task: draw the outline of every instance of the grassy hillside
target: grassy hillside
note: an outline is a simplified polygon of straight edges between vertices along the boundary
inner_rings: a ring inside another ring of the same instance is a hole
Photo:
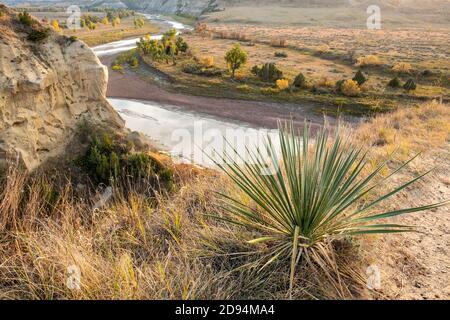
[[[267,244],[246,242],[255,235],[248,230],[211,217],[210,215],[226,215],[216,198],[215,191],[220,191],[232,196],[245,197],[229,180],[214,171],[202,170],[189,166],[171,164],[170,159],[160,159],[175,171],[176,185],[172,190],[156,187],[150,189],[141,184],[133,182],[113,187],[112,197],[98,206],[102,190],[91,189],[88,185],[73,184],[70,175],[63,176],[56,170],[29,176],[13,168],[1,179],[0,208],[0,262],[0,299],[179,299],[281,299],[285,298],[289,284],[289,261],[281,260],[260,272],[244,266],[262,256],[250,254],[255,251],[265,254],[271,247]],[[346,288],[344,293],[333,287],[333,283],[322,270],[300,263],[292,296],[296,299],[360,297],[377,298],[419,298],[426,293],[415,287],[415,281],[422,281],[427,292],[444,294],[445,279],[422,276],[448,254],[439,247],[439,228],[448,229],[449,219],[433,222],[449,208],[441,208],[436,212],[405,217],[408,223],[418,225],[416,219],[420,218],[420,225],[428,230],[428,235],[418,234],[356,238],[335,242],[333,249],[336,266],[343,276],[341,284]],[[355,142],[370,148],[369,153],[374,168],[394,149],[400,145],[399,156],[389,163],[390,168],[419,151],[424,152],[397,178],[396,183],[429,168],[431,163],[437,166],[434,174],[422,184],[407,189],[399,196],[384,204],[383,208],[405,206],[413,197],[415,203],[446,198],[449,177],[444,177],[449,163],[442,155],[448,151],[449,121],[450,115],[448,106],[432,103],[415,108],[405,109],[370,121],[354,132]],[[371,291],[366,288],[363,275],[367,266],[374,262],[382,268],[384,285],[381,290]],[[81,273],[81,290],[71,290],[65,285],[70,266],[78,268]],[[411,256],[409,243],[417,243],[417,238],[425,238],[427,255]],[[408,258],[421,265],[422,275],[408,278]],[[402,291],[395,287],[395,278],[404,275],[401,281]],[[395,221],[401,224],[405,218],[400,218]],[[394,255],[396,263],[391,264]]]

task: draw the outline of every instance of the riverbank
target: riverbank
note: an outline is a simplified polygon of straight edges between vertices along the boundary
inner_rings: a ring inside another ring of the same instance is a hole
[[[146,73],[150,70],[144,70],[139,73],[133,71],[125,70],[119,72],[111,70],[111,64],[117,55],[111,56],[101,57],[101,62],[109,68],[109,78],[107,95],[110,98],[134,99],[155,102],[162,105],[173,105],[190,112],[195,112],[233,121],[244,122],[253,125],[273,129],[277,128],[278,120],[284,121],[292,119],[296,125],[302,126],[305,120],[311,123],[313,127],[318,127],[322,125],[324,121],[324,117],[314,112],[314,104],[297,105],[233,99],[216,98],[196,96],[170,91],[164,88],[155,81],[150,82]],[[336,122],[335,118],[329,118],[327,122],[332,123]]]

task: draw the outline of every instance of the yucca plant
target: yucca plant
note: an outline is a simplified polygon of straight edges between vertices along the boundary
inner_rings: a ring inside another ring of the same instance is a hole
[[[379,196],[373,195],[374,191],[379,191],[384,182],[397,173],[415,158],[411,159],[385,177],[378,177],[387,164],[388,160],[367,173],[369,160],[365,149],[354,144],[349,135],[344,135],[337,130],[332,137],[328,129],[321,129],[313,141],[309,126],[305,123],[303,133],[295,133],[292,123],[279,127],[280,152],[277,151],[271,138],[267,137],[264,149],[256,148],[253,152],[247,147],[248,159],[234,151],[222,154],[216,163],[254,203],[248,204],[220,193],[223,206],[230,214],[222,219],[240,225],[258,233],[258,238],[248,241],[252,243],[268,243],[271,253],[264,256],[262,268],[279,259],[291,259],[289,292],[291,297],[296,267],[303,256],[307,262],[314,263],[326,271],[334,262],[327,244],[336,239],[355,235],[393,233],[415,231],[414,227],[383,222],[379,220],[410,213],[432,209],[448,203],[448,201],[441,203],[384,212],[375,210],[377,205],[403,190],[425,176],[427,172]],[[267,174],[267,165],[277,169],[271,174]]]

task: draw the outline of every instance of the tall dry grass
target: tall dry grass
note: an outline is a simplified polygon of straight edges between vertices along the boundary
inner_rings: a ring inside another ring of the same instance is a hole
[[[29,176],[12,166],[1,182],[0,209],[0,299],[246,299],[251,298],[274,299],[285,298],[289,280],[289,273],[284,264],[280,263],[261,273],[245,266],[258,257],[252,254],[256,248],[241,239],[249,232],[207,216],[221,214],[221,210],[212,201],[215,191],[236,192],[226,179],[209,170],[201,171],[184,166],[177,168],[177,189],[170,194],[154,189],[147,194],[142,192],[143,187],[115,188],[112,199],[102,208],[94,209],[98,195],[81,194],[69,183],[59,187],[44,175]],[[302,285],[297,288],[293,296],[297,298],[324,297],[338,297],[325,285],[318,286],[321,276],[319,271],[310,270]],[[74,265],[81,273],[80,290],[71,289],[66,285]],[[348,263],[342,263],[344,268],[348,268]],[[346,252],[344,259],[350,258]]]
[[[254,252],[265,254],[271,250],[266,244],[250,244],[244,241],[255,236],[249,230],[214,219],[209,215],[227,215],[212,201],[217,190],[245,200],[229,181],[214,171],[197,169],[187,166],[176,166],[177,183],[173,191],[167,192],[150,185],[145,187],[130,184],[128,188],[114,187],[112,199],[99,209],[94,209],[99,194],[79,190],[68,181],[64,184],[56,183],[51,175],[29,175],[13,167],[0,179],[0,299],[254,299],[284,299],[289,287],[289,261],[278,261],[260,273],[248,267],[258,256]],[[398,146],[400,159],[419,151],[441,155],[442,148],[448,148],[450,119],[449,107],[435,102],[421,106],[405,109],[370,120],[355,130],[355,138],[361,143],[372,146],[371,155],[375,166]],[[318,266],[298,266],[293,295],[294,299],[337,298],[356,298],[369,296],[360,272],[363,263],[359,254],[359,239],[349,239],[332,244],[337,266],[342,274],[347,296],[341,295]],[[81,270],[81,290],[70,290],[67,285],[71,265]],[[418,158],[416,166],[428,166]]]

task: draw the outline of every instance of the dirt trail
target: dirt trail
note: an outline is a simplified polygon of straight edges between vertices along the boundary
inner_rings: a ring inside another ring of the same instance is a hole
[[[380,237],[370,243],[375,247],[370,250],[373,264],[378,265],[381,273],[381,281],[380,296],[375,298],[402,299],[450,299],[450,209],[448,205],[435,210],[403,216],[393,223],[418,226],[423,233],[409,233]],[[436,168],[435,172],[398,197],[393,201],[395,205],[402,203],[412,206],[418,206],[431,203],[438,203],[449,199],[450,193],[450,180],[448,175],[450,171],[449,150],[448,146],[438,154],[422,157],[420,165],[430,168]],[[409,172],[411,177],[417,173]]]

